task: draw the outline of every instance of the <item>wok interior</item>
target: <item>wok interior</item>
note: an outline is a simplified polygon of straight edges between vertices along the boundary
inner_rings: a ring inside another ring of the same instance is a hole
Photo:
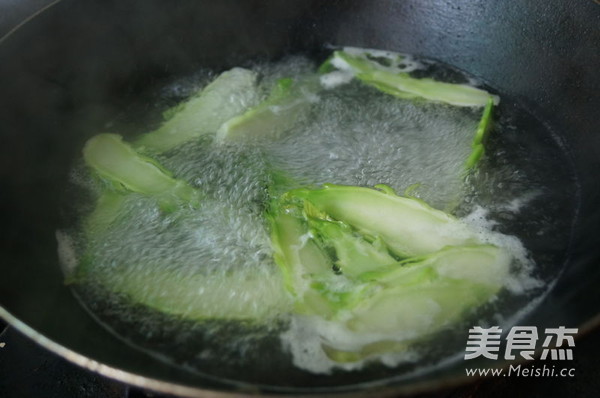
[[[520,102],[555,131],[574,162],[563,166],[574,169],[580,188],[572,193],[578,209],[568,256],[564,256],[566,273],[541,306],[520,324],[543,327],[580,326],[597,314],[600,248],[597,174],[600,169],[600,126],[594,113],[600,106],[600,100],[593,88],[600,86],[596,69],[600,62],[597,46],[600,35],[595,23],[600,10],[592,1],[571,6],[557,0],[494,4],[485,2],[351,1],[322,2],[316,1],[175,1],[112,2],[63,0],[0,44],[1,127],[2,219],[4,227],[1,252],[0,305],[9,313],[57,343],[101,363],[136,374],[196,387],[224,389],[253,387],[200,376],[165,364],[133,349],[103,329],[86,313],[63,284],[56,252],[55,230],[66,220],[59,214],[68,172],[86,139],[97,132],[146,88],[206,66],[218,69],[241,65],[252,59],[276,59],[288,53],[302,52],[318,56],[326,45],[348,45],[412,53],[439,60],[467,71]],[[462,362],[409,380],[394,379],[394,370],[383,369],[369,376],[370,384],[401,389],[452,381],[463,374]],[[325,384],[312,375],[296,375],[267,390],[289,391],[318,384],[329,390],[355,389],[359,380],[344,374]],[[562,261],[552,269],[563,269]]]

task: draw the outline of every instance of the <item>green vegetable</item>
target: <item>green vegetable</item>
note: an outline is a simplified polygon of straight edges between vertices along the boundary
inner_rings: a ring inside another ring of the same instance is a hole
[[[508,266],[510,262],[510,256],[502,249],[494,245],[483,244],[477,245],[447,247],[439,251],[426,255],[413,257],[374,271],[362,273],[359,278],[364,281],[376,281],[381,284],[390,287],[405,285],[413,282],[417,273],[421,274],[425,273],[431,275],[430,271],[435,270],[435,277],[469,280],[470,282],[492,286],[499,288],[503,283],[508,273]]]
[[[402,98],[413,98],[417,97],[433,101],[442,102],[458,106],[485,106],[491,98],[497,103],[497,98],[484,90],[462,84],[455,84],[442,82],[427,78],[415,78],[404,72],[397,72],[371,59],[366,51],[361,54],[335,51],[333,58],[329,63],[351,70],[359,80],[384,92]]]
[[[500,248],[490,245],[450,247],[429,255],[407,260],[377,271],[364,273],[361,277],[380,288],[367,290],[372,294],[364,297],[352,307],[346,307],[338,317],[345,319],[345,325],[354,332],[360,334],[379,334],[385,336],[378,341],[358,346],[351,350],[346,347],[337,347],[335,342],[329,342],[323,347],[327,355],[333,360],[340,362],[353,362],[385,353],[402,351],[415,342],[432,335],[459,320],[475,308],[487,302],[500,290],[507,275],[510,263],[510,256]]]
[[[381,239],[377,239],[372,242],[367,241],[363,236],[354,232],[347,224],[319,219],[310,219],[309,223],[312,233],[323,247],[330,246],[335,252],[336,256],[335,265],[342,274],[352,277],[356,277],[365,272],[377,269],[381,267],[396,263],[398,261],[388,252],[387,248]]]
[[[441,211],[432,208],[424,202],[414,198],[399,197],[390,191],[385,192],[367,188],[326,184],[320,189],[300,189],[289,191],[289,196],[305,200],[333,219],[346,223],[371,240],[381,239],[396,256],[405,257],[431,253],[444,247],[477,243],[477,238],[467,226],[455,218]]]
[[[88,236],[98,236],[107,231],[111,224],[117,220],[126,198],[127,198],[127,194],[123,192],[108,190],[104,190],[96,201],[96,205],[93,211],[85,220],[85,229]]]
[[[168,210],[172,209],[179,204],[187,204],[198,207],[199,202],[199,193],[184,181],[175,179],[153,159],[140,155],[129,145],[123,141],[121,136],[114,134],[99,134],[88,140],[83,149],[83,156],[86,163],[101,177],[116,189],[141,193],[147,195],[156,197],[164,208]]]
[[[331,72],[335,70],[335,66],[332,65],[332,63],[333,55],[327,58],[319,67],[317,71],[320,74],[325,74]]]
[[[472,142],[472,151],[464,166],[468,169],[474,168],[484,153],[484,141],[489,134],[492,123],[492,112],[494,104],[493,100],[489,99],[485,107],[476,132]]]
[[[490,245],[451,247],[421,258],[399,263],[387,269],[374,272],[362,276],[383,287],[351,309],[352,317],[347,323],[350,329],[358,332],[389,333],[418,336],[431,333],[457,320],[468,310],[484,303],[499,291],[508,273],[511,258],[501,248]]]
[[[255,273],[246,270],[206,276],[196,269],[177,271],[168,265],[149,268],[133,265],[116,267],[110,275],[93,270],[94,256],[88,252],[70,282],[79,282],[91,279],[118,294],[122,294],[132,301],[165,313],[198,320],[214,318],[253,320],[269,318],[290,310],[291,300],[282,283],[281,276],[275,271]],[[91,239],[96,239],[108,230],[112,223],[126,221],[118,220],[128,193],[135,192],[155,197],[166,210],[173,210],[175,206],[188,205],[199,206],[200,194],[185,182],[175,179],[155,161],[137,153],[116,134],[101,134],[89,139],[83,150],[85,162],[114,189],[106,189],[99,198],[95,208],[86,221],[86,232]]]
[[[283,272],[287,290],[294,294],[296,312],[320,317],[344,325],[349,332],[361,336],[381,336],[374,340],[367,338],[360,343],[338,345],[335,341],[323,341],[323,349],[330,359],[339,362],[351,362],[387,352],[399,351],[457,321],[471,310],[485,303],[501,289],[508,274],[511,257],[505,250],[493,245],[481,244],[475,234],[463,223],[447,214],[431,208],[419,200],[397,196],[391,188],[381,185],[378,190],[352,186],[329,185],[319,189],[302,188],[293,190],[284,195],[271,207],[272,243],[276,261]],[[396,256],[406,257],[401,262]]]
[[[314,89],[316,85],[306,81],[295,81],[288,78],[279,80],[267,99],[255,107],[240,115],[231,119],[222,125],[218,131],[216,138],[217,142],[231,141],[266,140],[277,139],[285,132],[292,128],[296,122],[303,114],[308,109],[314,95]]]
[[[97,272],[92,272],[86,276],[93,279],[94,283],[100,283],[114,293],[123,295],[134,303],[138,303],[166,314],[176,315],[186,319],[196,320],[217,319],[258,321],[272,318],[292,310],[292,301],[290,295],[283,287],[280,274],[273,270],[258,273],[251,270],[242,270],[226,273],[205,274],[193,268],[183,272],[171,271],[166,263],[164,267],[156,266],[149,269],[142,267],[126,267],[113,271],[113,276],[101,275]]]
[[[320,280],[335,277],[330,260],[317,244],[308,236],[305,224],[299,216],[293,214],[293,209],[283,207],[274,212],[270,217],[272,246],[274,260],[282,272],[286,289],[296,297],[296,310],[301,313],[310,314],[318,314],[324,316],[331,316],[334,312],[333,304],[317,291],[314,284]]]
[[[254,105],[257,101],[256,80],[257,76],[255,72],[241,68],[234,68],[223,73],[185,103],[169,112],[173,114],[159,129],[141,136],[134,144],[137,147],[154,152],[163,152],[205,134],[214,134],[222,124],[245,111],[249,107]]]

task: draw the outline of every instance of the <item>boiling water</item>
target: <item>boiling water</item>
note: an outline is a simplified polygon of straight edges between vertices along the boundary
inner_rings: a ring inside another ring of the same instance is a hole
[[[457,327],[463,332],[473,325],[503,324],[524,305],[541,294],[559,271],[569,234],[569,215],[564,209],[574,209],[568,191],[576,189],[560,147],[547,128],[504,97],[496,113],[496,123],[486,147],[487,153],[474,172],[465,177],[464,166],[482,110],[394,98],[340,75],[332,75],[314,99],[309,112],[278,140],[245,144],[216,144],[209,135],[155,157],[164,167],[205,194],[201,206],[164,213],[155,199],[135,194],[128,195],[110,228],[90,234],[76,228],[59,233],[60,249],[67,274],[74,274],[74,268],[85,266],[87,276],[74,287],[84,303],[102,323],[123,338],[165,360],[211,377],[279,386],[292,378],[301,387],[308,379],[315,387],[345,383],[337,365],[315,349],[319,335],[343,337],[333,328],[311,324],[300,317],[289,317],[293,303],[281,288],[282,280],[272,258],[268,225],[263,217],[275,179],[272,169],[286,176],[285,189],[331,183],[372,187],[382,183],[421,199],[439,209],[454,212],[493,242],[511,250],[516,260],[512,275],[500,297]],[[464,348],[464,333],[455,331],[400,355],[366,364],[362,362],[344,367],[352,372],[352,383],[413,372],[415,362],[431,364]],[[253,65],[262,77],[259,90],[264,96],[280,77],[309,75],[316,65],[305,57],[292,57],[279,62]],[[207,72],[173,82],[143,98],[143,104],[153,101],[157,110],[172,105],[206,83],[214,74]],[[73,171],[73,184],[88,192],[91,199],[79,205],[79,213],[88,214],[102,186],[81,166]],[[468,81],[467,77],[441,65],[409,58],[406,68],[447,80]],[[226,297],[228,314],[242,314],[250,309],[262,322],[194,320],[195,311],[217,317]],[[123,293],[134,282],[138,301],[153,303],[150,307],[133,303]],[[113,132],[122,133],[141,122],[112,124]],[[163,311],[170,299],[178,302],[179,311]],[[167,292],[169,278],[178,282]],[[313,373],[330,374],[315,380]]]

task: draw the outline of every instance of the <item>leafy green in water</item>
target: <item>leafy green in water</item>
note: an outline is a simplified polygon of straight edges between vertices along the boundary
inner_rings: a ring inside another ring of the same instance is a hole
[[[109,183],[114,189],[135,192],[156,197],[166,210],[171,210],[179,204],[187,204],[198,207],[200,195],[196,190],[184,181],[176,179],[156,161],[148,157],[139,154],[118,135],[105,133],[97,135],[88,140],[83,150],[83,156],[86,163],[102,178]]]
[[[322,189],[299,189],[289,192],[289,196],[304,200],[332,218],[347,224],[355,229],[368,239],[372,240],[381,239],[396,256],[407,257],[434,252],[446,246],[476,243],[476,237],[465,225],[455,218],[441,211],[432,208],[424,202],[414,198],[408,198],[395,195],[390,190],[384,191],[360,187],[326,184]]]
[[[471,169],[475,167],[484,154],[485,150],[484,141],[488,136],[492,126],[492,114],[494,103],[492,99],[489,99],[485,107],[476,132],[472,142],[472,151],[465,164],[466,169]]]
[[[234,141],[270,140],[278,138],[293,126],[309,107],[314,98],[317,85],[310,79],[296,81],[290,78],[285,78],[279,80],[268,97],[258,105],[242,114],[229,120],[221,126],[217,132],[216,138],[217,142]]]
[[[389,189],[379,190],[349,186],[328,185],[320,189],[303,188],[288,192],[272,210],[272,242],[278,264],[286,276],[287,288],[295,296],[298,313],[313,315],[339,323],[348,332],[357,336],[380,336],[373,340],[357,338],[357,342],[349,346],[347,342],[341,345],[329,340],[323,342],[323,349],[330,359],[341,362],[357,361],[367,357],[406,348],[409,343],[430,335],[457,321],[471,310],[489,301],[505,283],[512,258],[505,250],[497,246],[481,243],[475,233],[464,223],[417,200],[398,196]],[[406,259],[397,261],[399,255]]]
[[[457,106],[485,106],[491,98],[497,103],[498,99],[486,91],[468,85],[448,83],[434,80],[429,78],[415,78],[404,72],[397,72],[374,60],[370,59],[368,51],[360,52],[335,51],[333,57],[329,63],[353,73],[359,80],[384,92],[404,99],[420,98],[431,101],[442,102]]]
[[[255,105],[259,99],[256,86],[257,73],[241,68],[234,68],[223,73],[187,101],[168,112],[168,118],[159,129],[143,135],[134,143],[135,147],[156,153],[164,152],[193,139],[206,134],[214,134],[223,123],[242,113],[248,108]]]

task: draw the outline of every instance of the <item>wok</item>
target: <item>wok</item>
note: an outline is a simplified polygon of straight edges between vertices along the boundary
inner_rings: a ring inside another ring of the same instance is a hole
[[[333,1],[290,0],[284,2],[260,0],[236,1],[133,1],[65,0],[57,2],[0,40],[0,162],[2,239],[0,253],[0,315],[24,334],[75,363],[114,378],[161,391],[192,396],[234,392],[283,394],[294,393],[343,393],[391,395],[437,388],[464,380],[464,363],[460,361],[418,376],[403,378],[390,369],[369,376],[369,380],[357,379],[351,374],[336,376],[334,383],[319,382],[317,376],[293,375],[276,386],[233,381],[195,374],[168,364],[134,349],[104,329],[85,311],[64,284],[57,257],[55,231],[64,221],[59,212],[69,170],[86,139],[96,133],[140,92],[171,77],[188,74],[200,67],[224,68],[243,64],[251,59],[275,59],[287,53],[319,54],[325,45],[347,45],[404,52],[438,60],[472,73],[530,112],[552,132],[567,157],[561,168],[573,174],[575,181],[561,211],[569,221],[559,235],[545,270],[559,279],[536,309],[518,322],[522,325],[580,327],[580,335],[600,322],[600,233],[600,124],[597,113],[600,108],[600,6],[592,1],[569,3],[557,0],[507,1],[502,2],[429,0]]]

